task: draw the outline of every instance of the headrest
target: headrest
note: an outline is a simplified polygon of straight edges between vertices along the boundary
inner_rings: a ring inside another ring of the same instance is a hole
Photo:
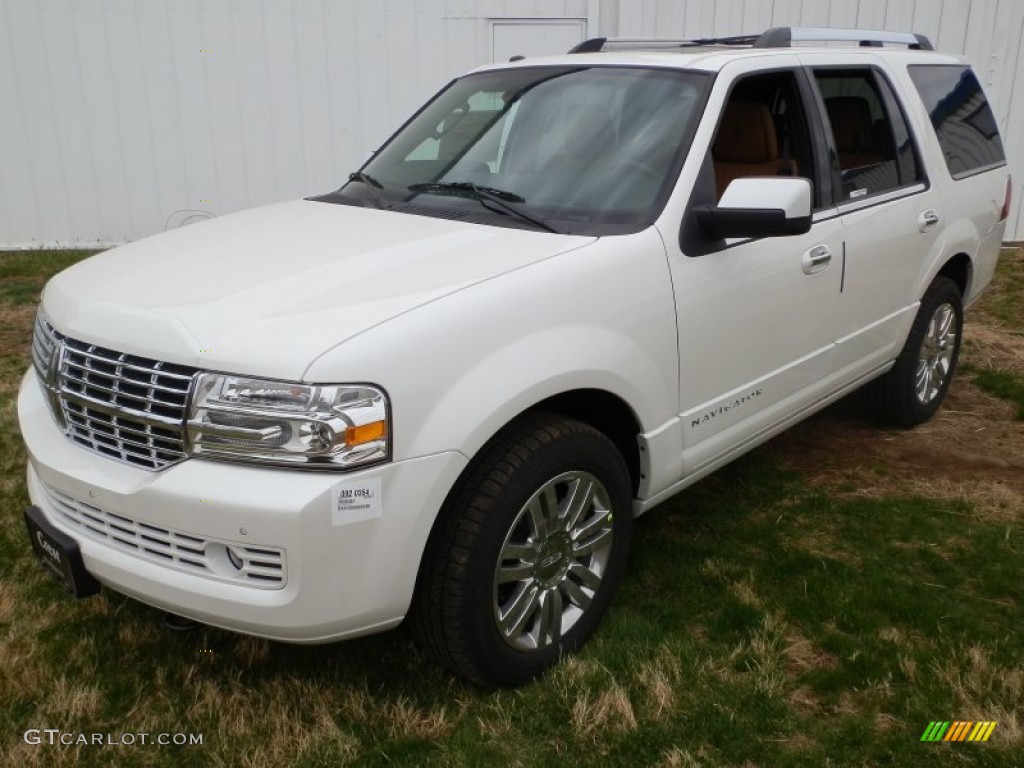
[[[730,101],[725,108],[712,150],[713,157],[717,160],[740,163],[757,163],[768,162],[778,159],[778,142],[775,128],[770,111],[767,106],[759,102],[739,101]]]
[[[825,99],[825,105],[832,127],[837,149],[842,152],[857,152],[865,149],[870,145],[873,122],[868,101],[864,98],[852,96],[842,96]]]

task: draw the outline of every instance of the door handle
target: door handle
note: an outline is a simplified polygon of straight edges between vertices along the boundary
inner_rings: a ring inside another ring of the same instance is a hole
[[[922,212],[918,218],[918,224],[919,232],[924,233],[939,223],[940,218],[934,209],[929,209]]]
[[[812,274],[828,267],[832,257],[832,253],[828,247],[824,245],[817,245],[804,253],[801,260],[801,264],[804,274]]]

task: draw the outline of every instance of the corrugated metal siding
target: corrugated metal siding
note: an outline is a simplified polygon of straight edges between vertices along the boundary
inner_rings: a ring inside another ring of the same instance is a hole
[[[596,35],[597,0],[118,0],[0,0],[0,224],[0,247],[113,243],[134,239],[197,218],[332,189],[427,98],[457,74],[490,60],[491,19],[583,19]]]
[[[775,25],[825,25],[919,31],[929,35],[941,50],[967,53],[991,96],[1010,160],[1019,171],[1009,237],[1024,237],[1024,130],[1024,56],[1024,2],[1013,0],[485,0],[6,0],[0,4],[0,247],[109,243],[134,239],[193,219],[331,189],[419,105],[453,76],[491,59],[492,19],[583,19],[590,35],[702,36],[758,32]]]

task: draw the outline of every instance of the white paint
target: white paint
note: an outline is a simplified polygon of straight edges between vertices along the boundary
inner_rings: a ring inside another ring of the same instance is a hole
[[[80,263],[52,278],[45,291],[45,302],[51,321],[64,328],[74,324],[78,339],[143,356],[159,348],[163,360],[220,371],[245,373],[262,350],[274,349],[273,364],[260,375],[300,381],[309,363],[328,348],[390,319],[465,288],[590,242],[592,238],[558,235],[363,208],[297,200],[236,213],[125,245]],[[330,329],[328,338],[308,331],[316,327]]]
[[[811,183],[805,178],[784,178],[762,177],[760,178],[739,178],[732,181],[729,185],[718,204],[722,208],[739,208],[780,209],[784,211],[786,218],[796,218],[809,216],[811,209]]]

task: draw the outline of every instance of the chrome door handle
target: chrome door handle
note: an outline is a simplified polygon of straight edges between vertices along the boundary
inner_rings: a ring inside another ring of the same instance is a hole
[[[939,223],[940,218],[934,209],[929,209],[922,212],[918,218],[918,224],[919,232],[924,233]]]
[[[801,264],[804,274],[811,274],[822,270],[828,267],[832,257],[832,253],[828,247],[824,245],[817,245],[804,253],[801,260]]]

